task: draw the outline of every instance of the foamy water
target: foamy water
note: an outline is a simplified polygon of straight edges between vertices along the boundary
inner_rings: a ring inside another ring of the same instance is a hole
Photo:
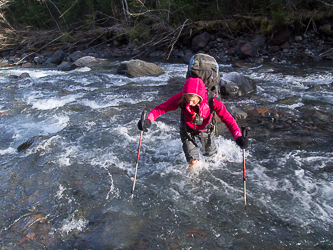
[[[265,249],[280,247],[295,249],[309,249],[313,247],[328,249],[332,246],[332,232],[333,205],[331,127],[317,131],[313,136],[317,143],[304,149],[294,143],[293,130],[269,132],[258,124],[250,135],[250,147],[245,151],[247,178],[247,207],[245,211],[243,196],[243,153],[228,132],[216,138],[219,153],[210,159],[202,156],[200,162],[195,170],[189,172],[179,136],[180,110],[168,113],[160,117],[143,136],[134,199],[131,195],[140,135],[136,124],[143,109],[149,110],[182,89],[181,82],[174,79],[184,79],[188,65],[180,64],[157,63],[166,70],[166,74],[156,77],[143,77],[132,79],[115,74],[116,61],[109,66],[99,69],[84,68],[69,72],[62,72],[51,69],[24,69],[2,68],[0,108],[7,114],[1,116],[1,142],[0,146],[2,199],[1,242],[3,247],[13,244],[18,248],[61,248],[122,249],[139,249],[143,244],[149,249],[188,249],[192,248],[217,249],[242,249],[246,248]],[[268,102],[264,105],[254,99],[225,100],[226,105],[265,107],[297,115],[301,109],[309,107],[332,115],[332,102],[333,92],[330,85],[333,81],[329,66],[321,65],[314,67],[269,64],[237,71],[255,80],[257,84],[257,91],[254,95]],[[20,152],[15,151],[18,146],[31,138],[37,138],[27,150]],[[8,75],[19,75],[27,71],[32,77],[20,80],[8,79]],[[220,72],[231,72],[237,70],[228,65],[220,65]],[[292,102],[280,103],[284,98],[294,97]],[[281,136],[291,141],[281,144]]]

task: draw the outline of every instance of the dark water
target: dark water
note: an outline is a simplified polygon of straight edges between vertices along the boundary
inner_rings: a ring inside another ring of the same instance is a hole
[[[257,84],[257,92],[249,96],[224,100],[227,107],[234,106],[249,111],[255,108],[265,108],[271,111],[271,116],[280,115],[276,122],[270,122],[271,117],[257,116],[238,123],[251,126],[250,147],[246,150],[247,188],[247,207],[245,211],[243,196],[243,157],[242,152],[227,132],[217,138],[218,154],[211,163],[203,157],[197,169],[193,172],[187,169],[178,132],[180,111],[171,112],[160,117],[143,137],[134,200],[131,195],[140,132],[135,127],[144,107],[150,111],[153,107],[181,90],[187,68],[186,64],[162,62],[156,63],[166,70],[166,74],[156,77],[129,78],[115,74],[118,62],[114,62],[92,70],[85,68],[69,72],[59,72],[53,69],[27,69],[1,68],[0,82],[1,86],[0,119],[1,195],[0,246],[5,249],[252,249],[332,249],[333,183],[332,122],[333,92],[332,62],[311,65],[267,64],[245,69],[237,69],[227,65],[220,65],[220,72],[239,72],[255,80]],[[18,153],[15,148],[31,138],[32,146]],[[23,80],[11,79],[9,75],[18,75],[27,71],[31,77]]]

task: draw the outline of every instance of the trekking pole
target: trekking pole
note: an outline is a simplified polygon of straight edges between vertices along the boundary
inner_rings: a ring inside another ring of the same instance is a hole
[[[245,149],[243,149],[243,178],[244,194],[244,207],[246,210],[246,179],[247,181],[246,174],[245,157]],[[244,127],[244,125],[241,129],[242,131],[242,135],[243,137],[247,137],[248,132],[249,128],[250,127]]]
[[[138,166],[139,160],[140,151],[141,145],[143,134],[143,129],[140,133],[140,137],[137,156],[136,163],[136,165],[134,179],[133,185],[131,193],[132,193],[132,199],[134,196],[134,192],[136,179]],[[146,115],[147,111],[145,109],[142,113],[141,118],[141,122],[143,123],[146,117]]]

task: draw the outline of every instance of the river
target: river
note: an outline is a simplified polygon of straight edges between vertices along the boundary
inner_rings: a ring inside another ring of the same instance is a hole
[[[148,132],[143,134],[134,198],[131,197],[140,133],[136,127],[143,109],[149,110],[181,90],[188,66],[180,62],[159,61],[155,62],[167,72],[157,77],[128,78],[115,73],[119,60],[95,68],[82,68],[67,72],[61,72],[51,68],[0,68],[0,75],[0,160],[1,211],[0,224],[0,246],[5,249],[265,249],[333,249],[333,149],[332,145],[333,87],[332,62],[324,62],[301,64],[280,64],[268,63],[247,68],[234,68],[230,65],[219,64],[221,73],[236,71],[256,81],[258,91],[248,96],[223,99],[227,108],[233,105],[243,110],[266,109],[272,111],[240,122],[252,127],[249,133],[249,148],[245,150],[247,205],[245,210],[243,195],[243,155],[228,131],[217,137],[218,153],[211,162],[203,157],[196,170],[188,171],[179,135],[180,110],[167,113],[154,122]],[[32,146],[18,152],[17,148],[30,139]],[[12,78],[26,72],[31,76],[23,79]],[[279,118],[275,123],[268,114]]]

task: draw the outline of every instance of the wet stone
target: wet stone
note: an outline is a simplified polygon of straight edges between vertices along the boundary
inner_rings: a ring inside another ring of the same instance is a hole
[[[35,142],[40,138],[41,138],[40,136],[36,136],[31,138],[30,139],[23,143],[19,146],[18,145],[17,151],[20,152],[26,150],[28,148]]]
[[[294,95],[293,97],[289,97],[278,101],[278,104],[284,104],[291,105],[295,103],[296,102],[296,98]]]

